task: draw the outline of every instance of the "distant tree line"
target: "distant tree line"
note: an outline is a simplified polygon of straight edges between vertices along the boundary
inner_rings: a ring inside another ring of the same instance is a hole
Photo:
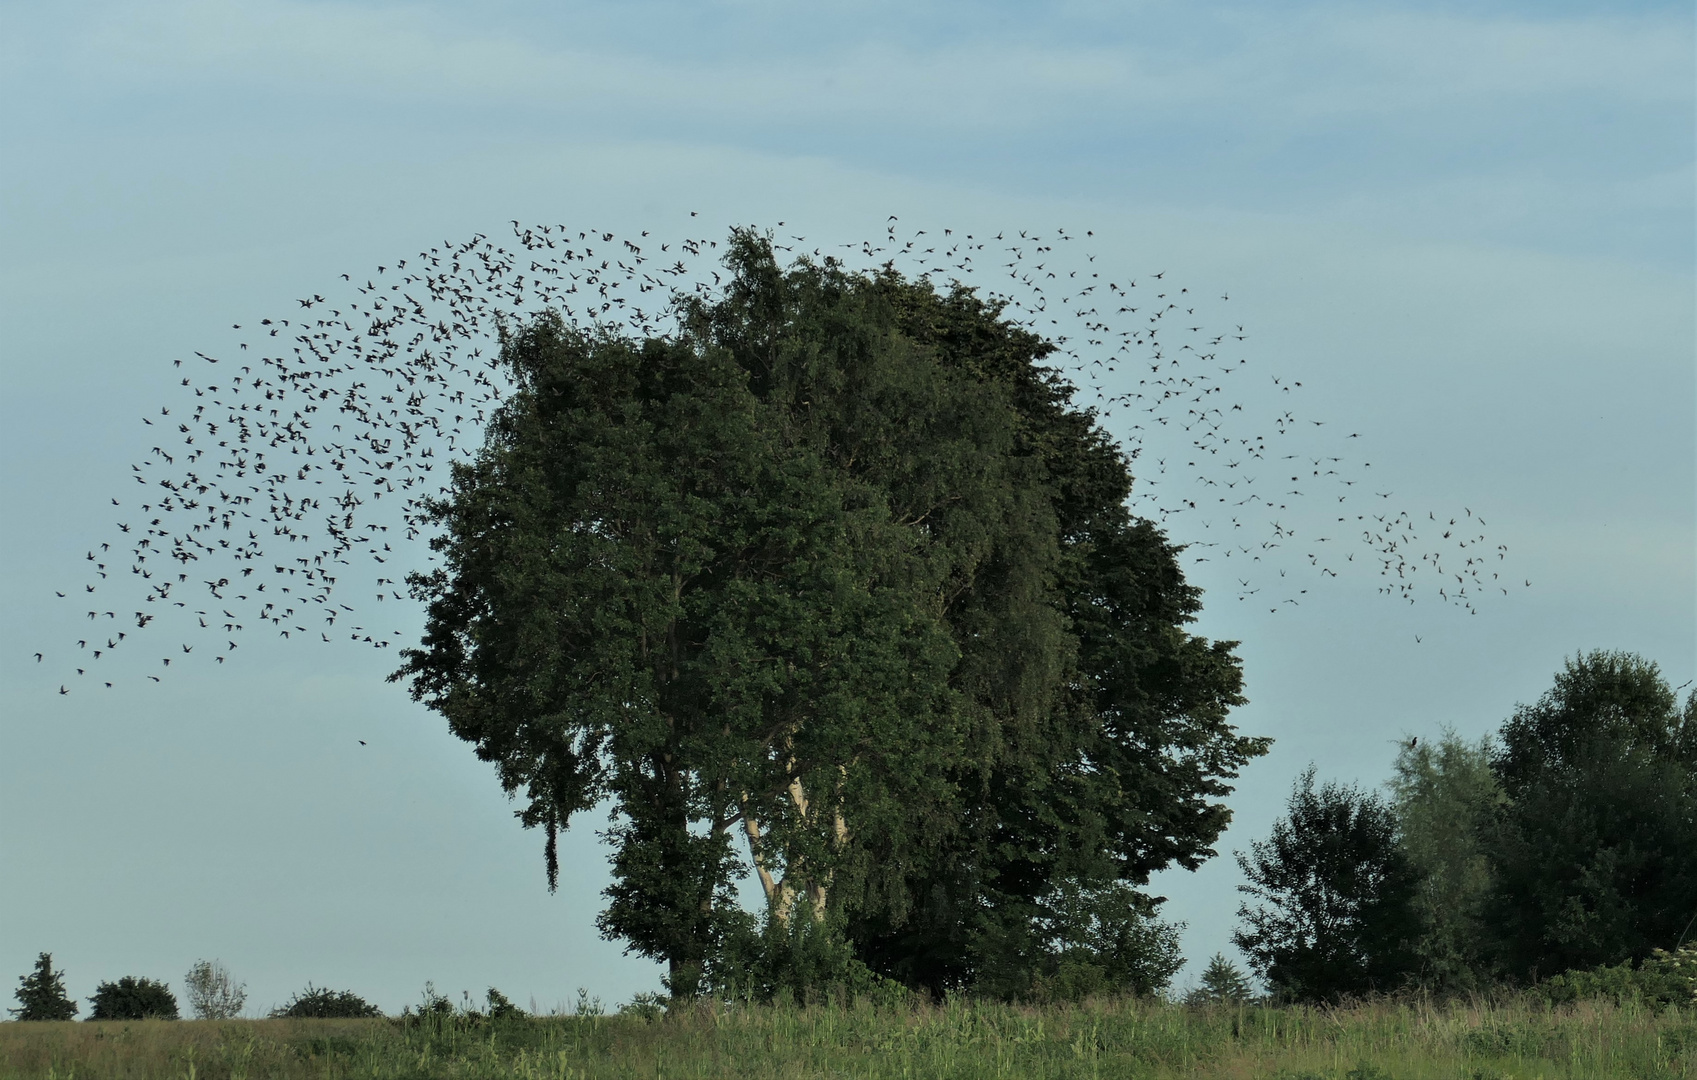
[[[1276,996],[1321,1001],[1414,987],[1440,993],[1468,992],[1560,976],[1565,987],[1604,985],[1570,973],[1639,969],[1652,981],[1694,961],[1673,955],[1692,939],[1697,907],[1697,694],[1681,706],[1654,664],[1627,653],[1597,651],[1570,660],[1538,703],[1519,708],[1494,737],[1470,743],[1447,730],[1436,742],[1411,738],[1398,754],[1388,799],[1346,784],[1316,784],[1312,768],[1302,775],[1270,837],[1239,856],[1249,896],[1235,941]]]
[[[180,1005],[167,983],[144,977],[124,976],[114,981],[101,982],[91,998],[90,1020],[178,1020]],[[65,1021],[75,1019],[80,1007],[64,990],[64,972],[53,970],[51,953],[42,952],[31,972],[21,977],[15,995],[19,1005],[8,1012],[19,1021]],[[215,960],[196,961],[183,981],[193,1017],[199,1019],[222,1020],[240,1017],[246,1000],[245,984],[236,983],[222,963]],[[382,1016],[379,1010],[354,993],[309,986],[269,1014],[273,1018],[354,1018]],[[491,988],[491,1005],[499,1000],[509,1011],[514,1007]]]
[[[178,1018],[178,1003],[167,984],[144,977],[124,976],[115,981],[101,982],[89,1000],[92,1007],[90,1020],[131,1020],[154,1019],[174,1020]],[[21,978],[15,996],[20,1005],[8,1011],[15,1019],[25,1021],[72,1020],[79,1011],[79,1004],[68,997],[63,984],[64,971],[53,971],[51,953],[40,953],[34,969]]]
[[[1598,651],[1570,660],[1538,703],[1517,709],[1495,737],[1468,742],[1447,729],[1435,742],[1411,737],[1398,754],[1388,797],[1303,772],[1270,836],[1237,856],[1248,880],[1236,941],[1275,1000],[1320,1002],[1409,990],[1446,995],[1534,985],[1553,1002],[1601,995],[1697,1004],[1697,695],[1681,706],[1654,664],[1627,653]],[[1064,884],[1054,893],[1051,982],[1038,988],[1049,997],[1159,990],[1177,968],[1173,929],[1148,917],[1133,891],[1108,896]],[[755,941],[728,942],[745,982],[730,988],[760,998],[823,988],[876,992],[873,971],[855,954],[855,943],[824,919],[767,920]],[[129,976],[98,985],[90,1019],[176,1019],[178,1004],[166,984]],[[19,1020],[71,1020],[79,1012],[46,952],[16,990]],[[217,961],[199,961],[185,979],[194,1016],[216,1019],[239,1015],[246,992]],[[356,994],[309,986],[269,1014],[274,1017],[371,1018],[382,1014]],[[1244,1002],[1258,995],[1240,970],[1216,953],[1188,998],[1192,1003]],[[486,1013],[454,1006],[427,986],[425,1002],[407,1017],[512,1019],[526,1015],[492,987]]]

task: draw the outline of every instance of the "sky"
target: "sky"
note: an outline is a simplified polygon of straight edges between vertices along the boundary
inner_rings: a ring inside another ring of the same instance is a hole
[[[490,768],[387,677],[392,654],[255,638],[227,663],[144,681],[142,660],[114,659],[118,690],[59,695],[63,663],[79,621],[52,594],[84,580],[84,552],[112,534],[112,503],[151,444],[141,420],[174,390],[173,359],[228,346],[230,329],[420,249],[525,221],[700,235],[752,223],[842,242],[881,235],[891,214],[906,228],[1089,230],[1100,265],[1232,298],[1217,317],[1247,327],[1240,351],[1261,375],[1303,382],[1302,414],[1357,433],[1375,485],[1411,511],[1482,516],[1520,587],[1465,609],[1381,595],[1371,574],[1312,581],[1300,604],[1269,611],[1243,592],[1193,516],[1168,524],[1205,599],[1197,633],[1241,642],[1248,699],[1235,722],[1276,742],[1237,782],[1234,823],[1202,870],[1158,875],[1165,917],[1185,922],[1182,983],[1231,940],[1240,877],[1230,853],[1265,835],[1299,772],[1378,786],[1407,736],[1484,735],[1547,689],[1564,659],[1593,648],[1628,649],[1656,661],[1674,686],[1697,676],[1697,332],[1694,326],[1694,19],[1688,3],[837,3],[150,3],[0,4],[0,962],[7,984],[49,950],[76,997],[126,973],[180,982],[197,958],[221,958],[263,1011],[310,984],[355,990],[391,1012],[435,988],[555,1006],[586,990],[612,1004],[658,986],[658,967],[599,937],[593,924],[608,877],[594,819],[563,839],[561,889],[546,892],[539,835],[519,828]],[[416,633],[417,611],[389,612]]]

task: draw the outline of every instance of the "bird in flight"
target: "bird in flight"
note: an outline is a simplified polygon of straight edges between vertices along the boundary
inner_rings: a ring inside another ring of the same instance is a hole
[[[393,559],[418,557],[433,524],[425,508],[446,492],[446,465],[477,453],[485,427],[514,388],[498,351],[503,329],[543,316],[637,340],[680,335],[679,313],[689,302],[720,297],[727,283],[714,268],[724,248],[713,236],[621,236],[614,231],[512,221],[510,240],[476,235],[377,263],[374,274],[339,274],[343,286],[307,295],[285,314],[232,320],[232,352],[209,346],[169,379],[173,400],[142,418],[168,435],[129,468],[133,494],[117,503],[116,539],[87,551],[91,577],[78,596],[125,591],[126,604],[100,603],[87,619],[131,623],[129,633],[166,626],[227,633],[228,648],[202,650],[221,665],[241,634],[263,629],[299,641],[317,619],[322,643],[348,639],[383,650],[400,644],[400,629],[374,628],[350,599],[405,599],[393,586]],[[1306,595],[1286,568],[1334,578],[1366,550],[1387,594],[1409,601],[1442,582],[1441,599],[1472,608],[1474,592],[1507,548],[1488,545],[1477,514],[1439,540],[1420,534],[1413,516],[1380,503],[1357,505],[1369,469],[1323,419],[1301,415],[1301,382],[1275,378],[1276,397],[1244,381],[1246,330],[1208,329],[1216,318],[1188,287],[1165,284],[1166,270],[1147,275],[1137,304],[1138,274],[1111,274],[1073,230],[1002,230],[991,236],[950,229],[910,229],[890,214],[880,236],[798,250],[802,236],[763,234],[779,261],[848,273],[891,267],[911,279],[994,304],[1005,322],[1043,338],[1053,349],[1045,364],[1118,443],[1136,477],[1130,509],[1181,540],[1195,560],[1236,560],[1243,568],[1241,596],[1279,589],[1275,608]],[[174,672],[190,664],[193,646],[184,639]],[[102,654],[126,643],[120,630]]]

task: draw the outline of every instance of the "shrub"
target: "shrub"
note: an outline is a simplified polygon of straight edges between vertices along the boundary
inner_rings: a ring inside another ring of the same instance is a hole
[[[98,985],[95,993],[90,999],[93,1009],[90,1020],[107,1020],[178,1019],[178,1004],[167,984],[142,977],[126,976],[114,982],[103,982]]]
[[[1044,913],[1038,922],[1045,934],[1031,996],[1035,1000],[1081,1000],[1092,995],[1150,995],[1164,990],[1183,963],[1178,939],[1183,925],[1163,923],[1155,917],[1156,902],[1123,881],[1089,886],[1065,880],[1052,887],[1043,904]]]
[[[885,980],[857,958],[835,919],[818,920],[799,906],[787,923],[767,912],[757,923],[749,919],[731,926],[695,990],[727,999],[766,1003],[786,999],[802,1005],[832,999],[851,1001],[872,991]],[[666,983],[674,999],[693,995],[679,994],[670,981]]]
[[[235,984],[227,969],[217,960],[199,960],[185,976],[185,993],[196,1018],[218,1020],[234,1018],[240,1015],[246,999],[245,984]]]
[[[494,987],[490,987],[487,992],[488,1016],[492,1021],[515,1020],[521,1020],[527,1018],[527,1013]]]
[[[1676,1004],[1684,1008],[1697,1008],[1697,944],[1690,944],[1673,953],[1658,948],[1635,969],[1630,962],[1587,970],[1571,970],[1542,982],[1537,989],[1554,1004],[1590,998],[1606,998],[1618,1001],[1636,1000],[1659,1004]]]
[[[605,1015],[605,1006],[599,996],[591,996],[586,988],[580,986],[577,991],[577,998],[575,1008],[575,1015],[581,1017],[597,1017]]]
[[[334,1019],[379,1017],[383,1015],[379,1009],[351,991],[333,991],[326,988],[318,988],[309,983],[305,990],[298,992],[285,1004],[270,1012],[271,1018],[327,1018]]]
[[[651,1023],[665,1017],[671,1000],[666,996],[650,992],[642,992],[635,995],[631,1002],[620,1006],[619,1014],[623,1016],[635,1016]]]
[[[35,969],[31,974],[19,977],[20,985],[15,995],[20,1004],[19,1008],[8,1010],[15,1019],[22,1021],[51,1021],[72,1019],[78,1011],[79,1005],[67,997],[63,985],[63,972],[53,972],[51,964],[51,954],[44,952],[39,954]]]

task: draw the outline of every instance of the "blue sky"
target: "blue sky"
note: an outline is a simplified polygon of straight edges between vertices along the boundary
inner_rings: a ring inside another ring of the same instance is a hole
[[[1195,960],[1227,946],[1236,901],[1230,851],[1263,834],[1300,768],[1371,784],[1384,779],[1398,738],[1448,725],[1479,735],[1543,691],[1564,657],[1590,647],[1632,648],[1658,661],[1675,684],[1697,675],[1697,379],[1693,372],[1693,25],[1689,4],[422,4],[149,2],[0,6],[0,597],[0,976],[51,949],[77,994],[125,973],[173,980],[200,956],[221,956],[264,1007],[311,982],[354,988],[395,1010],[430,980],[452,993],[490,986],[548,1006],[583,986],[612,1000],[655,985],[655,969],[595,937],[603,869],[592,827],[574,833],[560,894],[543,890],[539,836],[518,829],[489,769],[384,678],[389,656],[254,641],[238,662],[108,694],[57,695],[60,676],[30,654],[77,636],[51,593],[81,579],[82,553],[110,530],[109,500],[148,445],[138,417],[170,392],[172,358],[228,344],[228,328],[397,256],[521,219],[678,231],[778,222],[835,240],[879,235],[889,213],[917,227],[1092,229],[1102,264],[1229,293],[1255,366],[1305,383],[1307,414],[1362,432],[1377,477],[1412,508],[1479,510],[1532,586],[1468,616],[1442,604],[1401,605],[1376,594],[1371,579],[1339,579],[1277,616],[1242,602],[1218,562],[1190,566],[1208,592],[1201,632],[1242,641],[1250,699],[1240,725],[1279,741],[1243,778],[1220,860],[1158,880]]]

